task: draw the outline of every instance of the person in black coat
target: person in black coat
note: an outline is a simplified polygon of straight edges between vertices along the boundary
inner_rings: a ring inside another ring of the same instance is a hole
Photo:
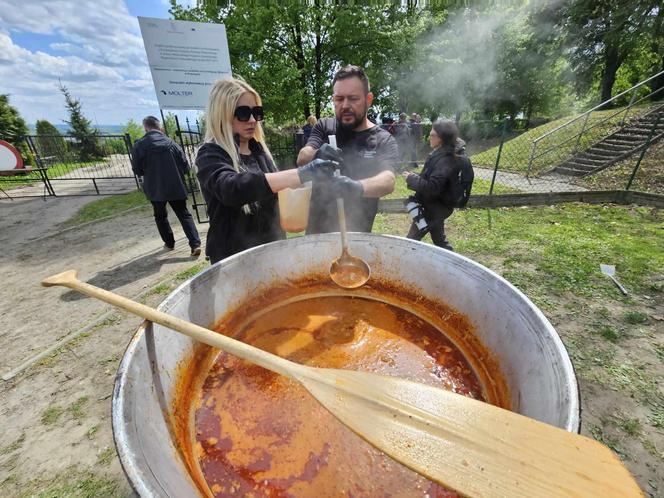
[[[264,135],[261,124],[264,115],[259,94],[242,79],[226,78],[216,82],[210,93],[206,113],[207,120],[204,144],[199,148],[196,160],[197,174],[208,209],[210,224],[207,236],[206,252],[212,264],[248,248],[285,238],[285,232],[280,228],[277,198],[276,193],[282,189],[296,187],[308,181],[331,181],[336,162],[321,159],[317,159],[297,169],[279,171],[264,140]]]
[[[444,229],[444,222],[452,213],[454,209],[450,202],[446,200],[446,194],[450,188],[452,180],[460,173],[459,157],[455,151],[458,137],[458,130],[454,121],[438,119],[433,123],[429,137],[429,142],[433,150],[426,159],[421,175],[411,172],[402,173],[408,188],[416,193],[408,199],[419,204],[424,220],[419,223],[414,220],[407,235],[409,239],[420,240],[429,232],[433,242],[437,246],[449,250],[453,250],[446,237]]]
[[[143,190],[146,196],[152,202],[156,225],[165,247],[170,250],[174,249],[175,239],[167,217],[166,203],[170,205],[181,223],[191,249],[191,255],[195,257],[199,256],[201,252],[201,241],[192,216],[186,206],[187,191],[185,187],[184,178],[189,169],[189,164],[183,151],[174,141],[161,132],[161,124],[155,116],[148,116],[142,120],[146,134],[134,144],[132,151],[132,169],[136,175],[143,178]]]

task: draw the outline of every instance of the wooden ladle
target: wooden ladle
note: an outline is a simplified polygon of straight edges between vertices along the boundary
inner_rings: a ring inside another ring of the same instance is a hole
[[[341,287],[350,289],[359,287],[365,284],[370,277],[371,271],[369,265],[363,260],[357,257],[351,256],[348,250],[347,232],[344,201],[342,198],[337,198],[337,206],[342,247],[342,251],[340,257],[334,260],[331,264],[329,272],[331,278],[334,283]],[[339,176],[339,170],[335,170],[334,176]]]
[[[65,286],[106,302],[219,349],[297,381],[339,420],[366,440],[398,461],[423,475],[464,495],[476,497],[511,496],[542,497],[598,496],[603,498],[644,496],[634,479],[609,448],[596,441],[485,403],[450,392],[403,379],[356,371],[310,367],[292,362],[249,345],[78,280],[74,269],[42,280],[44,286]]]

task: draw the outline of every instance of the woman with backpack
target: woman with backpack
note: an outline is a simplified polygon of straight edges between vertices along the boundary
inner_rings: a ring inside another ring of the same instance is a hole
[[[429,232],[433,242],[437,246],[452,251],[453,247],[449,243],[444,232],[444,222],[452,213],[455,207],[464,207],[469,196],[473,178],[472,167],[468,158],[464,155],[458,155],[455,149],[458,137],[458,129],[454,121],[438,119],[433,123],[429,137],[429,141],[432,151],[427,158],[421,173],[404,172],[403,176],[409,189],[415,192],[408,200],[407,208],[413,220],[407,237],[419,241]]]

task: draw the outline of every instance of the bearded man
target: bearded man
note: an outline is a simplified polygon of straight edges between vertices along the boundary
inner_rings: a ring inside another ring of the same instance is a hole
[[[387,132],[368,119],[367,112],[373,101],[368,79],[363,70],[356,66],[350,65],[338,70],[333,79],[333,103],[336,117],[321,119],[316,123],[306,144],[299,152],[297,164],[301,166],[317,158],[340,162],[340,175],[330,183],[318,184],[314,183],[313,187],[307,234],[339,231],[336,199],[342,197],[345,202],[346,219],[348,231],[371,232],[378,205],[378,199],[394,191],[395,181],[394,169],[398,161],[398,149],[395,139]],[[329,144],[329,135],[335,135],[338,149]]]

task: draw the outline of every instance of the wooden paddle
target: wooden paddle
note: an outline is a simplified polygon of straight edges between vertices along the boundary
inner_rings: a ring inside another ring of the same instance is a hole
[[[643,496],[634,479],[611,450],[598,442],[470,398],[403,379],[347,370],[317,368],[300,365],[254,347],[78,280],[74,269],[43,280],[43,286],[65,286],[106,302],[297,381],[337,418],[363,438],[395,459],[428,478],[468,496],[499,496],[554,497],[585,496],[618,497]]]

